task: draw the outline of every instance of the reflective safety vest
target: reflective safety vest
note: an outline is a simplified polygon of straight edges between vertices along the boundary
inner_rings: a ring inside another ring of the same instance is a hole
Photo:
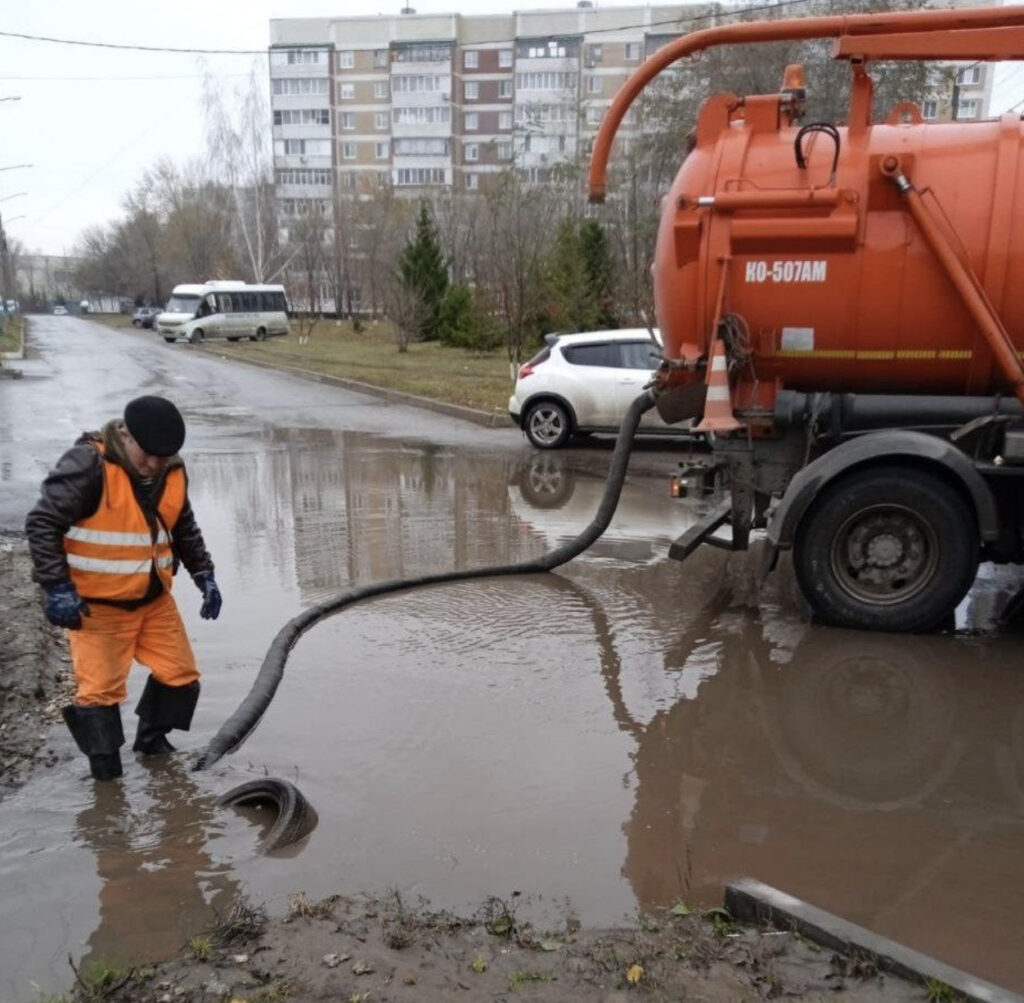
[[[74,586],[82,598],[112,601],[127,601],[142,599],[149,591],[151,571],[154,567],[166,591],[170,591],[173,574],[172,531],[183,509],[186,498],[186,483],[184,469],[176,466],[166,473],[164,487],[157,509],[159,516],[155,533],[150,527],[133,491],[129,475],[122,467],[104,460],[103,465],[104,487],[96,512],[71,526],[63,538],[64,548]],[[102,445],[93,444],[103,454]]]

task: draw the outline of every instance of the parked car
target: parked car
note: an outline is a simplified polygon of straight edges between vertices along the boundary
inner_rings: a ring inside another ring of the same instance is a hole
[[[144,306],[136,309],[132,316],[132,325],[138,328],[145,328],[149,329],[153,328],[156,316],[162,312],[162,308],[153,306]]]
[[[541,449],[555,449],[566,445],[575,434],[616,433],[630,405],[641,392],[660,362],[662,345],[659,332],[641,328],[546,335],[544,348],[520,368],[508,406],[511,420],[521,427],[532,444]],[[685,430],[677,425],[669,427],[652,408],[642,419],[640,431],[678,434]]]
[[[52,315],[67,315],[68,311],[63,305],[58,305],[53,308]]]

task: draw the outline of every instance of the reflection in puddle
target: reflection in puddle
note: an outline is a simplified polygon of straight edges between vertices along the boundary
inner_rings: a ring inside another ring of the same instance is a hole
[[[297,644],[270,712],[243,747],[207,774],[190,775],[182,762],[158,770],[127,762],[125,783],[95,791],[83,782],[66,734],[51,739],[69,758],[0,806],[0,998],[27,996],[33,979],[49,992],[68,985],[65,957],[172,954],[242,890],[281,912],[290,894],[397,890],[460,910],[514,889],[572,903],[585,923],[597,926],[680,899],[717,905],[725,880],[748,874],[997,982],[1024,990],[1017,952],[1024,925],[1003,890],[1019,882],[1024,796],[1024,685],[1015,637],[891,638],[809,626],[785,570],[758,586],[751,557],[704,550],[682,565],[665,560],[668,544],[700,514],[695,505],[668,499],[663,480],[631,475],[611,527],[596,547],[554,575],[494,579],[426,589],[365,604],[318,625]],[[226,608],[215,626],[199,620],[197,601],[184,589],[183,614],[204,671],[203,696],[188,745],[199,750],[245,694],[276,630],[302,608],[358,584],[532,558],[583,530],[598,509],[607,454],[520,455],[399,446],[350,433],[294,429],[265,437],[223,436],[224,451],[189,456],[193,502],[217,562]],[[212,802],[229,787],[265,773],[292,779],[317,808],[321,823],[295,855],[258,857],[259,830]],[[985,625],[1004,597],[994,587],[977,589],[962,616]],[[144,680],[136,673],[130,707]]]
[[[238,890],[225,865],[213,863],[205,845],[217,811],[215,799],[199,790],[184,763],[174,757],[146,768],[149,775],[142,790],[128,794],[123,783],[95,783],[93,798],[75,818],[74,837],[94,852],[100,884],[98,925],[89,938],[83,960],[124,965],[154,956],[168,957],[209,926],[213,914],[225,915]]]

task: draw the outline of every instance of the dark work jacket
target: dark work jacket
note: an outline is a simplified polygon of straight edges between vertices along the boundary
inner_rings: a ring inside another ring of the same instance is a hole
[[[127,472],[136,498],[152,529],[156,524],[155,506],[163,489],[165,472],[147,489],[126,459],[119,432],[124,423],[116,419],[108,423],[101,432],[85,432],[64,455],[43,482],[40,497],[26,518],[26,533],[34,567],[33,579],[45,588],[70,581],[70,575],[64,551],[63,538],[72,525],[96,512],[102,498],[104,484],[103,467],[104,462],[115,463]],[[200,572],[213,572],[214,566],[193,513],[187,494],[187,475],[185,505],[174,528],[173,547],[175,557],[193,577]],[[154,571],[147,594],[138,600],[109,603],[124,608],[136,608],[157,599],[165,590]],[[166,468],[185,467],[180,457],[174,456]],[[93,446],[91,442],[103,442],[105,449],[105,457]]]

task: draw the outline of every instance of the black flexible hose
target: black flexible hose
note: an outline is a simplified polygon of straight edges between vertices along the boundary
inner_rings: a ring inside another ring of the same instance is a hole
[[[528,574],[549,571],[574,558],[591,546],[607,528],[618,504],[637,427],[642,415],[655,404],[655,391],[647,389],[631,404],[620,427],[602,499],[593,520],[581,534],[551,552],[526,562],[425,575],[409,579],[393,580],[355,588],[309,608],[290,620],[281,628],[268,649],[253,685],[239,706],[213,737],[194,765],[193,770],[203,770],[237,747],[257,725],[268,707],[283,676],[285,663],[291,650],[305,631],[322,619],[367,598],[433,584],[497,576]]]

